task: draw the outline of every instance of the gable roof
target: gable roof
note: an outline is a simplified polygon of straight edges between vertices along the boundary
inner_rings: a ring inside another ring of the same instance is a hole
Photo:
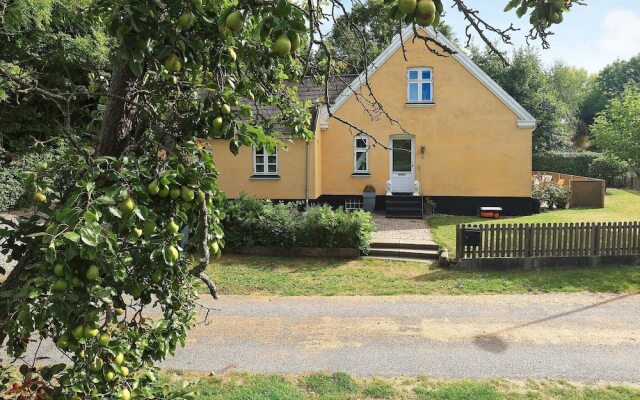
[[[431,27],[424,28],[419,27],[432,37],[437,37],[438,40],[456,52],[451,56],[463,66],[491,92],[516,114],[518,118],[517,126],[520,128],[533,129],[536,127],[536,119],[498,84],[491,78],[451,41]],[[370,64],[366,71],[364,71],[351,82],[336,98],[331,105],[331,112],[334,114],[359,87],[366,82],[367,77],[371,77],[400,47],[403,42],[413,37],[413,27],[409,24],[400,35],[396,35],[389,46]],[[320,110],[319,122],[322,128],[328,128],[329,114],[325,105]]]

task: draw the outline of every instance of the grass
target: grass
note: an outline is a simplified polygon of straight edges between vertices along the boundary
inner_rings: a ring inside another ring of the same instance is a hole
[[[200,400],[307,400],[359,400],[382,399],[416,400],[587,400],[640,399],[640,390],[636,387],[609,384],[595,385],[586,385],[562,381],[544,380],[511,381],[505,380],[437,380],[425,378],[355,378],[343,373],[327,374],[321,373],[303,376],[269,376],[246,374],[232,374],[224,376],[200,377],[196,375],[170,373],[162,378],[175,387],[181,387],[184,382],[193,385],[192,389],[199,394],[195,397]]]
[[[550,223],[601,222],[632,221],[640,221],[640,192],[631,190],[615,189],[608,189],[604,209],[570,209],[543,213],[535,215],[518,217],[506,217],[499,220],[489,220],[476,217],[452,216],[433,216],[428,219],[428,224],[432,232],[435,242],[455,253],[455,237],[456,225],[473,223],[474,224]]]
[[[620,293],[640,293],[640,267],[617,267],[585,269],[552,269],[539,272],[467,272],[442,269],[430,264],[372,259],[347,260],[234,256],[226,256],[209,266],[207,272],[215,279],[221,293],[229,295],[324,296],[347,295],[426,295],[439,294],[454,295],[500,293],[508,294],[525,293],[574,292],[582,291]]]
[[[416,295],[445,294],[452,295],[502,293],[506,294],[586,291],[618,293],[640,293],[640,267],[616,267],[585,269],[566,268],[548,269],[541,272],[464,272],[441,269],[433,265],[420,263],[366,259],[351,260],[226,256],[209,266],[208,272],[215,280],[223,294],[244,295],[306,296],[313,295],[329,296],[340,295]],[[438,216],[432,217],[428,221],[437,242],[450,249],[455,249],[455,225],[461,223],[524,223],[640,220],[640,192],[628,190],[610,189],[604,209],[576,209],[551,212],[532,216],[508,218],[496,221],[470,217]]]

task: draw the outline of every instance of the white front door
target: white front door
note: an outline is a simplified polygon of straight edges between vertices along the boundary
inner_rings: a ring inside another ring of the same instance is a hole
[[[415,138],[410,136],[399,136],[397,137],[392,137],[390,146],[391,158],[390,162],[391,166],[390,176],[391,182],[391,189],[392,193],[414,193],[415,171]]]

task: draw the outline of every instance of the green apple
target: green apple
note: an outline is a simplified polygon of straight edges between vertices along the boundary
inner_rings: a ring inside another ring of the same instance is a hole
[[[231,62],[235,62],[237,59],[237,55],[234,49],[230,47],[227,50],[228,56]]]
[[[188,29],[193,25],[195,21],[195,17],[194,16],[191,12],[187,11],[182,14],[178,19],[178,24],[181,29]]]
[[[218,131],[222,128],[223,124],[223,120],[221,116],[219,116],[215,118],[212,123],[212,127],[214,131]]]
[[[405,15],[412,14],[416,8],[417,4],[417,0],[398,0],[398,10]]]
[[[170,191],[168,187],[163,185],[160,189],[158,193],[158,196],[162,198],[166,198],[169,194]]]
[[[120,205],[120,210],[123,214],[127,215],[134,211],[134,210],[136,206],[135,202],[132,197],[128,197],[128,198],[122,201]]]
[[[121,366],[120,369],[121,374],[126,377],[127,376],[129,375],[129,371],[128,367],[124,366]]]
[[[190,188],[186,186],[182,186],[181,191],[181,196],[182,200],[186,202],[190,202],[194,200],[195,196],[195,192]]]
[[[171,199],[175,200],[179,198],[181,194],[181,192],[180,188],[176,187],[172,187],[170,190],[170,195]]]
[[[179,58],[176,54],[170,54],[165,60],[164,65],[165,69],[171,73],[176,73],[180,71],[182,67],[181,62]]]
[[[145,221],[143,224],[143,229],[142,227],[143,232],[145,235],[149,235],[153,234],[156,230],[156,225],[155,221]]]
[[[54,266],[54,273],[57,277],[61,277],[65,276],[64,265],[59,263]]]
[[[75,339],[79,339],[83,337],[84,329],[84,325],[77,325],[72,331],[72,335]]]
[[[86,273],[86,279],[90,281],[96,281],[99,277],[99,270],[97,266],[95,265],[91,265],[88,269]]]
[[[47,198],[45,194],[42,192],[36,192],[34,196],[33,195],[33,200],[38,203],[45,203],[47,202]]]
[[[113,371],[109,370],[104,375],[104,381],[107,382],[111,382],[115,377],[115,375]]]
[[[176,261],[179,257],[179,253],[177,249],[172,245],[169,245],[165,247],[165,255],[167,259],[167,261],[172,262]]]
[[[104,332],[106,333],[102,333],[99,338],[99,343],[104,346],[105,346],[110,342],[111,338],[111,337],[108,333]]]
[[[171,234],[176,234],[179,230],[180,229],[179,225],[176,224],[173,218],[170,218],[169,222],[167,224],[167,231]]]
[[[118,352],[114,360],[116,364],[120,365],[121,364],[124,362],[124,354],[122,352]]]
[[[291,52],[292,44],[287,34],[281,34],[272,45],[272,51],[277,55],[281,57],[287,56]]]
[[[83,333],[84,337],[90,339],[88,338],[93,338],[97,336],[99,333],[99,332],[98,328],[93,327],[89,326],[85,326]]]
[[[227,115],[231,113],[231,109],[229,105],[228,104],[224,104],[221,106],[221,110],[222,114]]]
[[[243,19],[242,14],[239,10],[235,10],[228,15],[226,19],[226,27],[227,27],[233,32],[238,32],[242,29],[243,25]]]
[[[133,232],[136,237],[141,237],[143,234],[143,230],[139,228],[137,228],[137,227],[133,229]]]
[[[119,393],[121,399],[124,400],[130,400],[131,396],[130,391],[126,388],[122,388]]]
[[[151,280],[155,283],[160,283],[162,280],[162,272],[164,272],[160,269],[158,269],[154,271],[151,277]]]
[[[147,186],[148,192],[152,195],[157,195],[160,190],[160,188],[158,182],[155,180],[154,180]]]
[[[63,279],[57,279],[52,286],[52,291],[58,293],[64,292],[68,290],[69,285],[67,281]]]

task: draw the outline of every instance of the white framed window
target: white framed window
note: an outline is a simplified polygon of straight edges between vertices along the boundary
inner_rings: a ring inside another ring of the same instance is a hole
[[[407,70],[407,103],[433,103],[433,69],[428,67],[421,67],[417,68],[412,68]]]
[[[254,175],[278,175],[279,171],[278,162],[278,151],[276,148],[273,154],[271,154],[263,147],[259,148],[254,146],[253,149],[253,171]]]
[[[354,173],[359,174],[364,174],[369,173],[369,137],[365,135],[359,135],[354,137]]]

